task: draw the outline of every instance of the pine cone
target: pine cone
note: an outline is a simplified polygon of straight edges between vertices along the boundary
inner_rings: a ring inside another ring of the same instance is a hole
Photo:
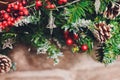
[[[7,56],[3,55],[0,55],[0,73],[2,73],[9,72],[12,66],[12,65],[11,58],[10,60]]]
[[[104,48],[104,43],[98,43],[95,49],[95,51],[96,59],[101,62],[103,62],[104,55],[104,51],[103,46]]]
[[[118,16],[120,15],[120,0],[119,2],[113,3],[111,2],[107,7],[103,14],[103,16],[109,19],[113,19]]]
[[[110,34],[111,29],[110,25],[108,25],[104,22],[100,22],[102,23],[95,24],[95,28],[93,33],[95,37],[98,41],[102,43],[109,39],[111,36],[111,32]]]

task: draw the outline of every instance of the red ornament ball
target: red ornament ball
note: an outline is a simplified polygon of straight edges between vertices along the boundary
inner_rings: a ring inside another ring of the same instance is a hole
[[[66,41],[67,46],[68,45],[72,45],[73,44],[73,40],[70,38],[69,37]]]
[[[88,45],[84,44],[81,46],[81,50],[83,51],[87,51],[88,49]]]

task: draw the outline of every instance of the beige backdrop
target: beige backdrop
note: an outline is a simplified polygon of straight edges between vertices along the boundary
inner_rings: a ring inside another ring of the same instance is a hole
[[[14,62],[16,62],[16,66],[17,70],[6,74],[1,74],[0,76],[0,80],[120,80],[120,59],[111,64],[106,67],[105,66],[105,65],[98,62],[97,62],[88,55],[84,53],[76,54],[72,54],[69,49],[65,48],[64,50],[63,48],[64,55],[65,56],[60,58],[60,63],[54,67],[53,62],[51,59],[47,59],[46,55],[36,55],[34,52],[30,53],[28,52],[28,48],[30,47],[26,47],[23,45],[17,45],[14,50],[10,52],[10,55],[9,55]]]

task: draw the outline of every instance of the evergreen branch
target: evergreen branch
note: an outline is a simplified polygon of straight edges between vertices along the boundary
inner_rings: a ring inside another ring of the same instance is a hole
[[[63,8],[67,6],[71,5],[80,1],[81,0],[77,0],[73,1],[69,3],[68,3],[65,5],[59,6],[54,9],[51,10],[56,10],[60,8]],[[30,8],[35,6],[35,4],[33,4],[29,6],[26,6],[26,8]]]

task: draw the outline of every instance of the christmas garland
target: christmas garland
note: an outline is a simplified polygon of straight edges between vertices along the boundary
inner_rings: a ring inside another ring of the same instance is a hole
[[[5,54],[0,56],[1,61],[0,66],[0,72],[7,72],[11,69],[7,70],[4,67],[8,65],[3,65],[4,63],[4,59],[2,58],[8,59],[9,64],[13,63],[11,62],[8,57],[3,57],[5,56],[3,55],[7,55],[8,50],[13,49],[16,42],[17,43],[22,43],[31,45],[35,47],[36,49],[36,53],[39,54],[47,54],[49,58],[52,58],[56,65],[59,61],[59,57],[64,55],[63,54],[60,49],[64,46],[66,45],[72,49],[70,50],[74,53],[88,52],[89,54],[94,49],[97,60],[103,63],[107,64],[112,62],[116,59],[118,55],[120,55],[120,24],[120,1],[118,0],[65,0],[37,0],[33,1],[25,0],[20,0],[22,1],[17,1],[12,3],[2,2],[1,0],[0,4],[1,3],[9,4],[8,5],[6,10],[1,10],[0,13],[0,44],[1,44],[0,49],[0,54]],[[31,48],[29,48],[29,51],[31,51]],[[11,65],[8,67],[11,68]],[[6,62],[7,64],[7,60],[5,60]]]

